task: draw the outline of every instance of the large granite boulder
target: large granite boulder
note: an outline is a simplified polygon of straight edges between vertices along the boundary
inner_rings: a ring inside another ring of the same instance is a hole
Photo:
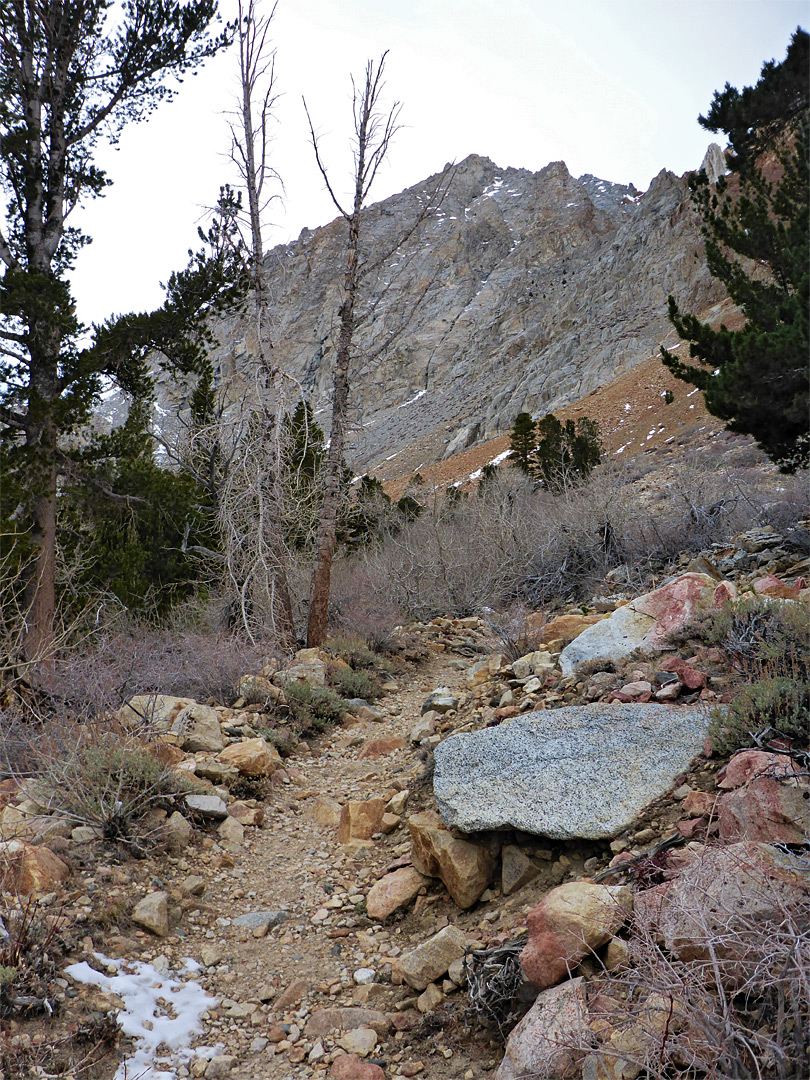
[[[468,832],[511,827],[556,839],[610,839],[633,823],[644,807],[667,791],[701,750],[708,726],[708,711],[699,707],[672,707],[655,704],[595,704],[529,713],[498,727],[450,736],[435,748],[434,789],[441,817],[450,826]]]
[[[618,659],[640,648],[651,650],[660,649],[668,634],[684,626],[699,612],[714,606],[718,582],[708,574],[689,572],[619,608],[608,617],[583,630],[560,654],[560,666],[564,675],[570,675],[579,663],[599,657]]]

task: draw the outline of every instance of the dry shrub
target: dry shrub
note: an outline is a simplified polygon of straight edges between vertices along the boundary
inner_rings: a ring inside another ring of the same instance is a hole
[[[672,559],[725,542],[742,529],[768,524],[784,532],[808,513],[808,474],[775,479],[772,473],[754,470],[706,471],[704,458],[697,456],[679,466],[656,493],[639,488],[630,467],[608,463],[596,469],[588,481],[555,496],[537,488],[517,470],[501,469],[478,495],[444,497],[434,491],[415,522],[392,529],[365,554],[365,565],[375,593],[397,603],[412,618],[426,620],[438,614],[484,614],[520,602],[533,607],[591,597],[610,570],[622,565],[631,585],[642,588],[652,572],[664,568]],[[789,544],[800,547],[804,531],[793,528]]]
[[[628,944],[630,966],[620,973],[603,973],[591,986],[591,1000],[599,1002],[599,1018],[606,1023],[593,1057],[615,1070],[621,1061],[626,1063],[619,1076],[642,1075],[660,1080],[678,1076],[702,1076],[709,1080],[803,1080],[810,1072],[810,934],[810,892],[799,881],[810,869],[809,857],[794,858],[793,884],[788,887],[779,872],[757,874],[746,887],[756,895],[741,905],[733,890],[725,895],[712,886],[718,867],[710,852],[702,857],[675,898],[668,893],[661,907],[654,903],[637,904]],[[662,944],[660,920],[664,918],[681,944],[675,953]],[[598,1077],[605,1071],[597,1067],[591,1072]],[[747,873],[751,868],[741,862],[739,868]]]
[[[365,550],[338,558],[333,569],[330,603],[330,624],[337,629],[337,637],[361,639],[374,653],[383,653],[392,650],[393,630],[405,620],[406,613],[389,587],[386,575],[380,572],[375,558]]]
[[[532,612],[523,605],[518,605],[506,611],[488,615],[487,623],[495,642],[494,649],[505,657],[508,661],[512,662],[530,653],[545,649],[543,638],[543,629],[545,625],[545,618],[538,618],[538,613]]]

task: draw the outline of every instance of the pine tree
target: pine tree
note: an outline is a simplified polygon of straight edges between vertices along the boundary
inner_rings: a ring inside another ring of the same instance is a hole
[[[537,436],[535,423],[530,414],[522,411],[516,417],[510,437],[510,451],[507,459],[527,475],[532,472],[532,455],[537,444]]]
[[[669,318],[682,339],[689,342],[689,356],[701,366],[687,363],[663,348],[662,361],[679,378],[702,389],[708,411],[726,421],[728,429],[752,435],[764,452],[786,472],[810,462],[810,401],[808,315],[810,304],[810,199],[808,85],[807,76],[808,34],[799,28],[793,36],[786,59],[779,66],[772,61],[764,65],[759,83],[740,92],[727,84],[701,123],[712,130],[723,130],[731,138],[734,172],[731,182],[723,176],[714,188],[702,172],[691,181],[694,204],[702,218],[708,270],[722,283],[747,320],[740,330],[714,329],[693,315],[681,312],[673,297],[669,297]]]
[[[121,352],[84,349],[67,274],[87,238],[72,223],[77,206],[103,194],[110,180],[92,161],[99,139],[116,142],[124,125],[147,118],[155,106],[172,95],[166,76],[182,77],[230,42],[231,28],[212,36],[208,31],[217,18],[215,0],[192,0],[184,6],[173,0],[132,0],[119,6],[95,0],[2,0],[0,7],[0,185],[4,191],[6,227],[0,231],[0,343],[0,431],[8,449],[6,461],[26,495],[16,520],[28,533],[33,551],[28,587],[26,654],[30,660],[48,651],[52,640],[55,606],[56,524],[63,438],[84,422],[108,375],[129,390],[143,384],[143,366],[120,367]]]
[[[563,425],[554,414],[549,414],[536,423],[537,446],[531,458],[531,471],[550,491],[558,493],[575,484],[582,482],[600,462],[601,456],[598,425],[596,421],[583,417],[575,421],[569,418]]]

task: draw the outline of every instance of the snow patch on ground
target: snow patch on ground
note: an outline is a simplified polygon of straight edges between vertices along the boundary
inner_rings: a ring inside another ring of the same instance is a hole
[[[410,405],[417,401],[427,393],[427,389],[421,389],[415,396],[396,407],[400,409]]]
[[[94,953],[95,959],[107,969],[101,972],[85,961],[66,967],[66,974],[76,981],[119,996],[125,1005],[117,1016],[122,1032],[134,1039],[135,1051],[117,1070],[114,1080],[177,1080],[177,1069],[185,1065],[193,1058],[210,1058],[219,1056],[223,1048],[202,1046],[191,1048],[193,1037],[202,1031],[201,1017],[218,1004],[217,999],[209,996],[196,981],[183,981],[171,973],[163,974],[146,962],[111,959],[100,953]],[[193,974],[201,969],[191,958],[185,960],[184,973]]]

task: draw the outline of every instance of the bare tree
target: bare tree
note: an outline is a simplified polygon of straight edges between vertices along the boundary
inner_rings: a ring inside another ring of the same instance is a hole
[[[332,200],[348,227],[339,320],[339,332],[333,371],[330,438],[324,477],[324,491],[316,546],[307,634],[309,647],[320,645],[326,637],[332,566],[336,548],[338,519],[342,497],[341,483],[348,432],[350,383],[354,338],[358,325],[358,305],[366,283],[399,247],[414,236],[420,226],[440,205],[452,174],[452,166],[445,167],[430,195],[423,200],[420,212],[402,228],[392,246],[372,261],[363,261],[362,240],[369,193],[399,125],[402,104],[396,101],[387,109],[382,106],[386,51],[378,62],[368,61],[362,87],[353,80],[353,153],[354,157],[353,198],[350,208],[346,208],[338,198],[323,160],[318,139],[307,107],[304,103],[317,165]],[[427,291],[429,282],[400,318],[397,326],[378,343],[365,361],[377,360],[404,330]]]
[[[231,124],[231,158],[238,170],[242,185],[247,195],[249,236],[246,242],[251,254],[251,276],[253,320],[260,373],[264,384],[263,391],[271,390],[269,422],[265,423],[264,436],[272,450],[269,461],[265,452],[260,455],[267,468],[270,502],[266,509],[276,511],[283,500],[278,486],[282,472],[281,420],[285,413],[287,377],[274,360],[269,320],[269,306],[264,273],[263,217],[268,206],[279,194],[268,194],[267,183],[281,184],[279,175],[269,161],[270,127],[277,98],[275,56],[270,37],[271,26],[277,7],[275,2],[266,16],[261,13],[257,0],[238,0],[238,31],[240,99],[236,116]],[[291,646],[295,639],[295,625],[284,544],[279,532],[263,527],[259,547],[268,551],[260,555],[261,565],[272,567],[269,588],[273,601],[271,609],[274,628],[284,642]],[[237,587],[243,614],[246,580]],[[275,514],[262,512],[262,520],[272,522]]]

